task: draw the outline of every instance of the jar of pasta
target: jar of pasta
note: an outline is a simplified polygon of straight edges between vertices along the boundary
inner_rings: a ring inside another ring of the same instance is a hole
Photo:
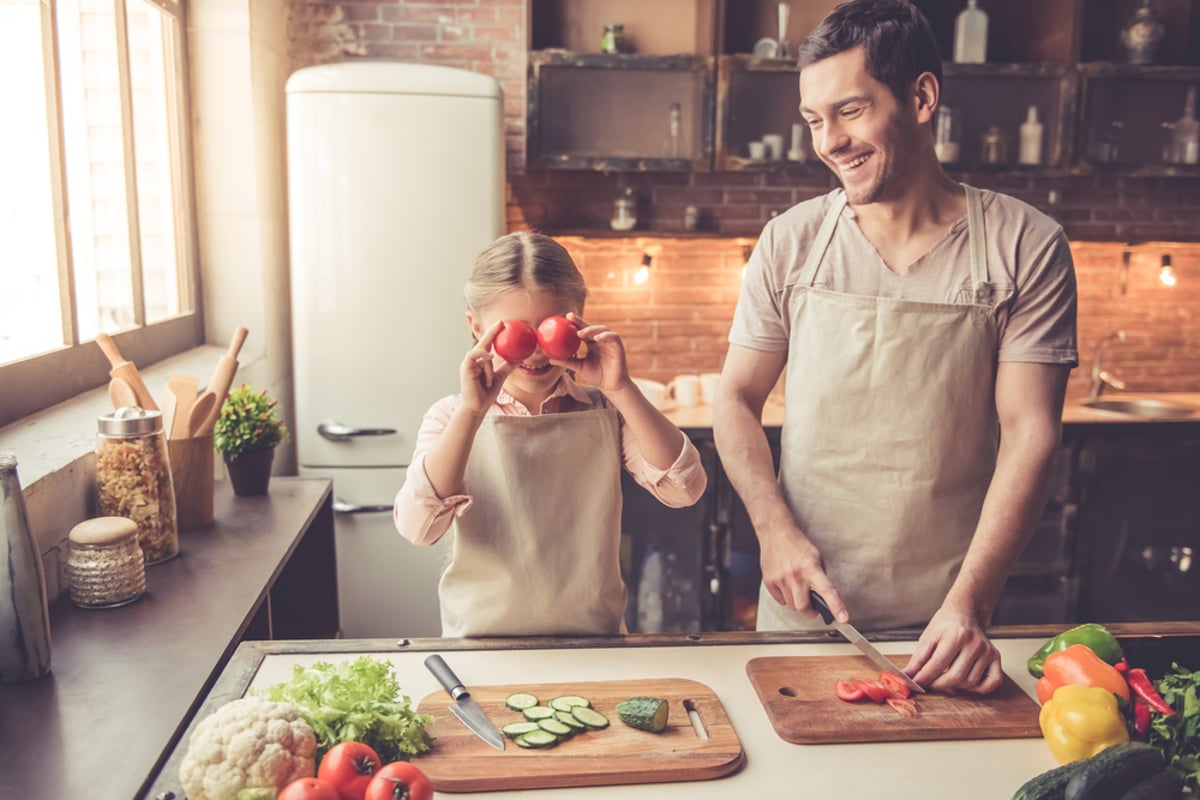
[[[68,539],[69,554],[67,564],[70,598],[76,605],[87,608],[99,608],[119,606],[132,602],[143,594],[146,586],[143,554],[138,542],[138,527],[132,520],[122,517],[106,516],[87,520],[76,525],[70,532]]]
[[[160,411],[149,411],[136,407],[124,407],[99,418],[99,436],[97,442],[97,511],[99,515],[124,517],[136,523],[138,539],[147,565],[158,563],[177,555],[179,548],[175,498]]]

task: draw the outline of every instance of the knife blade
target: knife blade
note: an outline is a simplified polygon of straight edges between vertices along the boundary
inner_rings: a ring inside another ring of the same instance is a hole
[[[868,641],[850,624],[841,622],[836,620],[823,597],[811,589],[809,593],[812,606],[821,616],[826,625],[832,625],[852,644],[882,670],[897,676],[914,692],[925,693],[925,690]]]
[[[463,684],[440,655],[434,654],[425,659],[424,664],[456,702],[449,707],[452,714],[471,731],[488,744],[502,752],[505,748],[505,738],[480,708]]]

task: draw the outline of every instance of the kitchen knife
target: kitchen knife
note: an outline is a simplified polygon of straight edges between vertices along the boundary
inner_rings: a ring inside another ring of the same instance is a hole
[[[827,625],[832,624],[850,643],[854,645],[879,668],[883,671],[893,674],[902,679],[907,686],[914,692],[925,693],[924,689],[906,674],[869,642],[850,624],[837,621],[822,596],[814,591],[810,590],[809,595],[813,609],[817,611]]]
[[[465,687],[441,656],[435,654],[425,659],[425,665],[456,702],[449,709],[466,727],[494,748],[501,750],[505,749],[504,737],[479,707]]]

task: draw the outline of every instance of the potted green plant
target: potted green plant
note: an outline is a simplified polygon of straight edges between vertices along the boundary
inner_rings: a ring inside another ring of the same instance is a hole
[[[226,464],[235,493],[242,496],[267,494],[275,446],[287,440],[289,434],[285,425],[277,416],[277,401],[270,398],[265,390],[256,391],[246,383],[230,391],[223,404],[214,428],[214,449],[221,453]]]

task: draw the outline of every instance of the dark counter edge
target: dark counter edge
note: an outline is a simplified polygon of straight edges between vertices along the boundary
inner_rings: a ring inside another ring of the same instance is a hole
[[[149,789],[141,797],[166,799],[172,791],[176,800],[183,800],[177,776],[186,747],[178,747],[179,741],[186,742],[196,724],[223,705],[244,695],[266,658],[277,655],[309,655],[386,654],[404,652],[556,649],[579,649],[603,647],[669,647],[831,643],[842,641],[836,633],[816,632],[751,632],[747,631],[674,634],[633,634],[615,637],[454,639],[437,638],[246,641],[240,644],[197,710],[183,735],[168,748],[170,755],[153,776]],[[1109,623],[1104,625],[1121,640],[1187,638],[1200,637],[1200,620],[1139,623]],[[1042,639],[1056,635],[1064,629],[1061,624],[1043,625],[997,626],[988,629],[988,635],[995,639],[1029,638]],[[868,639],[875,641],[916,641],[920,629],[899,629],[865,634]]]

